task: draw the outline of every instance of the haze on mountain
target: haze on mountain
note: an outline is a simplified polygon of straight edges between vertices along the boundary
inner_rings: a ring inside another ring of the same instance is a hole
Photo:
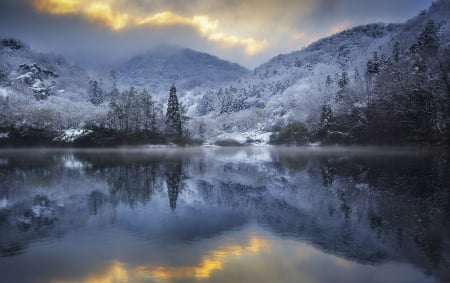
[[[127,86],[134,86],[141,89],[144,88],[156,93],[166,93],[172,84],[175,83],[179,89],[185,91],[190,90],[196,87],[213,87],[219,83],[238,80],[246,76],[250,71],[238,64],[229,62],[208,54],[195,51],[190,49],[166,45],[157,47],[144,54],[136,56],[114,68],[120,85]]]

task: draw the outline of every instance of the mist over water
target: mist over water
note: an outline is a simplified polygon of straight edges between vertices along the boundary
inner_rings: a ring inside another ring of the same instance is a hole
[[[0,281],[9,282],[282,282],[378,282],[446,282],[450,280],[450,190],[450,167],[447,153],[434,150],[370,148],[265,148],[231,148],[161,149],[127,148],[120,150],[16,150],[0,151]]]

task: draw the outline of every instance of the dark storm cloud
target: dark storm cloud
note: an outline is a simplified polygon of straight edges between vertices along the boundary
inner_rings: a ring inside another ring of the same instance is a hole
[[[22,39],[39,50],[60,53],[82,64],[105,64],[116,62],[160,44],[174,44],[212,53],[233,61],[252,67],[279,53],[287,52],[301,48],[313,40],[356,25],[372,22],[401,22],[413,16],[430,5],[431,0],[380,0],[376,1],[346,0],[219,0],[215,1],[201,0],[186,1],[172,0],[97,0],[93,1],[81,0],[1,0],[0,5],[0,37],[16,37]],[[59,3],[72,4],[59,10]]]

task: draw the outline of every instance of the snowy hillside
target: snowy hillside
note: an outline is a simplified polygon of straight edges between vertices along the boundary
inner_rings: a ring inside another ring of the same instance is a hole
[[[261,137],[261,133],[277,131],[283,126],[295,121],[299,121],[314,125],[319,123],[321,108],[324,104],[329,104],[335,114],[349,111],[348,105],[336,98],[340,90],[340,82],[346,81],[346,92],[352,105],[366,106],[368,82],[367,73],[367,64],[375,55],[380,62],[388,62],[397,43],[399,52],[406,55],[412,45],[430,20],[437,24],[440,47],[445,48],[450,43],[450,23],[447,18],[450,13],[450,1],[437,1],[426,11],[403,24],[389,24],[379,23],[356,27],[320,40],[299,51],[277,56],[255,69],[252,75],[238,82],[223,85],[211,90],[205,90],[202,96],[195,102],[191,101],[190,115],[206,115],[198,121],[209,121],[206,126],[209,135],[217,137],[236,137],[239,141]],[[231,104],[235,107],[226,107]]]
[[[0,83],[4,86],[9,86],[18,89],[30,90],[35,95],[37,99],[44,99],[51,95],[60,95],[66,92],[76,92],[79,100],[79,94],[86,94],[87,85],[89,78],[85,71],[81,68],[68,64],[63,57],[53,54],[38,53],[30,49],[26,44],[14,39],[3,39],[0,44]],[[70,98],[76,98],[74,95]]]
[[[22,128],[22,127],[58,129],[84,125],[86,121],[93,120],[102,110],[93,106],[88,100],[88,84],[90,79],[85,70],[79,67],[67,63],[63,57],[53,54],[37,53],[24,43],[15,39],[2,39],[0,45],[0,126],[5,127]]]
[[[197,87],[213,87],[218,83],[236,80],[241,78],[250,72],[240,65],[231,63],[205,53],[198,52],[190,49],[164,46],[152,50],[145,54],[137,56],[122,64],[116,68],[117,76],[120,85],[128,87],[133,86],[139,89],[146,89],[154,94],[166,93],[174,82],[180,90],[185,91],[191,90]]]
[[[384,136],[388,137],[384,142],[419,142],[434,143],[450,139],[450,110],[444,106],[449,104],[450,58],[450,0],[441,0],[433,3],[430,8],[405,23],[388,24],[377,23],[353,28],[320,40],[301,50],[277,56],[252,71],[210,55],[187,49],[163,46],[133,58],[119,66],[111,67],[115,72],[89,70],[94,80],[81,68],[68,64],[60,55],[36,53],[18,39],[2,39],[0,46],[0,131],[4,136],[9,134],[8,129],[30,128],[56,132],[56,140],[68,131],[76,133],[101,128],[100,136],[108,138],[109,130],[119,131],[122,140],[129,138],[129,133],[139,133],[134,140],[139,141],[142,135],[155,141],[165,140],[167,102],[170,86],[175,83],[181,105],[184,135],[189,139],[211,143],[220,140],[222,144],[251,143],[268,143],[270,138],[283,133],[287,138],[291,134],[303,135],[302,142],[366,143]]]

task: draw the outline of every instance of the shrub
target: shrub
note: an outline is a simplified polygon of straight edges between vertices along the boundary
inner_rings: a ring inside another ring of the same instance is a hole
[[[230,138],[228,139],[222,139],[216,140],[214,144],[218,146],[230,146],[228,147],[237,146],[242,146],[242,144],[236,140]]]
[[[309,142],[309,131],[307,127],[304,123],[300,122],[296,122],[287,125],[280,130],[278,134],[273,135],[271,138],[271,143],[278,145],[303,145]]]

